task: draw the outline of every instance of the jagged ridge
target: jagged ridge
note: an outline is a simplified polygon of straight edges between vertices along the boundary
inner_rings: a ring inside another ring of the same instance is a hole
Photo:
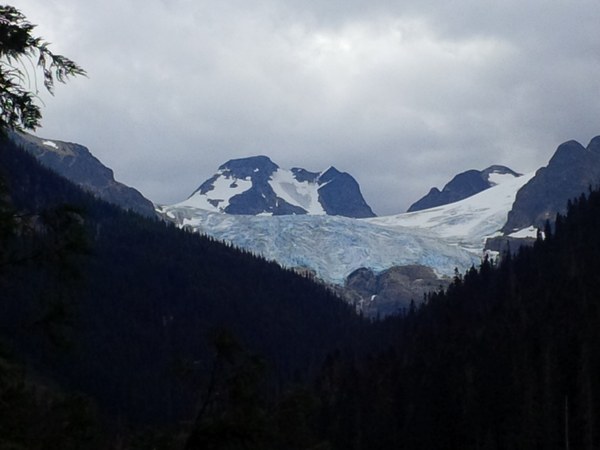
[[[90,153],[88,149],[82,145],[55,140],[42,139],[27,133],[10,132],[9,136],[11,140],[35,157],[41,164],[78,185],[87,191],[108,202],[148,217],[156,217],[153,203],[147,199],[137,190],[116,181],[112,170],[104,165]]]
[[[591,188],[597,188],[600,184],[600,135],[592,139],[586,149],[577,141],[572,140],[564,143],[559,146],[546,167],[540,168],[536,173],[535,177],[518,192],[513,207],[508,216],[508,220],[502,230],[506,234],[531,226],[542,228],[547,220],[553,222],[557,213],[565,213],[568,201],[579,196]]]
[[[209,211],[240,215],[337,215],[356,218],[371,217],[375,215],[362,196],[358,183],[353,177],[332,167],[320,173],[308,171],[302,168],[282,169],[265,156],[251,157],[231,160],[220,166],[216,174],[201,184],[188,199],[176,206],[193,207]]]

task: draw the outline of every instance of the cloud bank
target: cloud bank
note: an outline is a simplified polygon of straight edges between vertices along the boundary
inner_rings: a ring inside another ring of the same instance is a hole
[[[171,203],[182,200],[228,159],[264,153],[283,167],[301,166],[316,172],[332,165],[357,177],[367,201],[379,215],[401,212],[435,185],[440,187],[457,172],[501,163],[524,173],[545,164],[558,144],[573,138],[585,144],[600,131],[600,3],[595,0],[504,2],[458,0],[454,2],[361,0],[300,1],[252,0],[213,1],[171,0],[21,0],[13,4],[38,26],[37,32],[52,42],[52,49],[77,61],[89,72],[89,79],[79,79],[57,89],[56,97],[41,96],[46,104],[40,136],[82,143],[114,170],[118,179],[135,187],[156,203]]]

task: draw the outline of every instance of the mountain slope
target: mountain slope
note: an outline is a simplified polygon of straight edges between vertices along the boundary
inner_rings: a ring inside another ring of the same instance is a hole
[[[162,215],[179,225],[227,242],[280,263],[285,267],[302,268],[313,272],[324,281],[341,285],[350,273],[362,267],[378,271],[397,266],[418,264],[433,268],[438,275],[452,276],[456,267],[462,271],[480,261],[486,237],[496,233],[504,224],[518,189],[530,179],[532,175],[506,178],[501,183],[467,199],[452,204],[417,212],[359,220],[332,216],[293,216],[263,217],[239,216],[208,212],[191,206],[176,205],[159,209]]]
[[[486,237],[493,235],[499,231],[506,222],[508,214],[512,208],[518,191],[533,178],[534,173],[515,177],[511,176],[502,178],[501,182],[472,196],[457,202],[425,210],[391,216],[368,219],[370,223],[395,229],[414,228],[427,232],[450,244],[459,246],[480,255],[484,246]]]
[[[349,274],[362,267],[378,271],[401,265],[423,265],[433,268],[438,275],[453,275],[455,267],[462,271],[480,262],[486,237],[496,233],[504,224],[518,189],[531,178],[532,174],[526,176],[505,178],[503,182],[467,199],[452,204],[417,212],[359,220],[332,216],[294,216],[262,217],[240,216],[212,213],[189,206],[176,205],[160,209],[161,214],[179,225],[227,242],[278,262],[286,267],[303,268],[314,272],[320,279],[340,285]]]
[[[119,182],[115,181],[113,171],[105,166],[96,158],[92,155],[86,147],[76,144],[53,140],[42,139],[29,134],[23,133],[10,132],[9,136],[13,141],[35,157],[43,165],[49,168],[105,201],[119,206],[127,210],[131,210],[147,217],[156,217],[153,203],[142,196],[140,192]]]
[[[505,166],[493,165],[481,171],[475,170],[471,170],[458,174],[449,182],[444,187],[441,192],[436,186],[430,190],[428,194],[410,206],[407,212],[413,212],[460,201],[498,184],[504,180],[519,176],[520,175]]]
[[[467,267],[478,261],[478,257],[456,246],[450,245],[417,229],[405,228],[394,229],[365,221],[335,216],[284,216],[262,217],[228,215],[179,206],[162,208],[161,213],[179,225],[227,242],[281,264],[285,267],[307,269],[326,282],[343,284],[345,277],[360,267],[367,267],[379,271],[395,265],[420,264],[431,267],[440,275],[451,275],[456,267]]]
[[[188,199],[174,206],[193,207],[209,211],[241,215],[285,215],[300,214],[321,215],[325,214],[352,217],[374,217],[373,213],[362,197],[358,184],[353,177],[332,167],[321,173],[310,172],[300,168],[294,168],[290,170],[282,169],[265,156],[256,156],[246,158],[231,160],[220,166],[216,174],[199,186]]]
[[[374,325],[379,334],[380,350],[361,359],[334,360],[323,370],[322,383],[316,390],[320,395],[325,436],[339,448],[479,450],[484,449],[560,450],[567,448],[593,450],[600,448],[600,436],[595,425],[600,421],[600,262],[600,192],[596,191],[573,202],[567,217],[557,221],[556,231],[494,266],[486,262],[457,279],[447,291],[434,294],[425,305],[409,310],[407,316],[392,318]],[[332,379],[337,381],[334,389],[326,382]]]
[[[4,175],[12,202],[22,215],[40,214],[43,208],[68,203],[82,208],[91,251],[75,260],[80,277],[64,271],[59,279],[54,274],[61,266],[38,264],[1,265],[0,270],[0,334],[18,355],[34,364],[37,372],[93,397],[103,411],[127,423],[174,423],[192,418],[198,397],[213,361],[213,354],[206,341],[212,329],[224,327],[232,331],[247,351],[262,355],[267,362],[270,375],[279,389],[295,376],[305,376],[321,363],[327,352],[344,344],[363,325],[348,306],[323,287],[274,264],[164,223],[129,213],[96,198],[36,163],[33,158],[8,141],[0,141],[0,172]],[[57,354],[40,333],[40,320],[57,306],[67,317],[65,336],[74,344],[70,352]],[[16,234],[17,245],[22,237]]]
[[[579,197],[583,193],[600,185],[600,135],[591,140],[586,149],[576,141],[568,141],[559,146],[547,165],[537,171],[535,177],[520,190],[502,232],[506,234],[532,226],[542,229],[546,220],[553,221],[557,212],[565,214],[568,200]]]

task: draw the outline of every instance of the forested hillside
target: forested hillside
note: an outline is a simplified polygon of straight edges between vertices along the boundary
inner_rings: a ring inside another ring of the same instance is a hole
[[[0,389],[4,403],[0,410],[2,433],[25,440],[29,430],[51,430],[59,449],[87,440],[93,417],[110,424],[98,442],[110,443],[133,425],[142,441],[127,441],[126,448],[149,448],[158,445],[154,432],[140,432],[147,426],[167,432],[162,448],[230,448],[242,444],[245,448],[426,449],[597,448],[600,393],[600,262],[600,193],[594,191],[570,203],[566,217],[559,216],[532,248],[521,248],[516,255],[505,254],[499,264],[488,260],[455,279],[449,290],[431,295],[421,308],[411,308],[406,315],[367,325],[327,290],[274,264],[160,222],[142,218],[99,201],[41,167],[20,150],[4,140],[0,159],[6,184],[2,210],[1,324],[3,365]]]
[[[447,289],[430,294],[416,307],[414,301],[397,316],[367,322],[327,288],[259,257],[154,219],[152,204],[146,204],[147,218],[123,210],[95,198],[42,166],[6,137],[10,131],[33,130],[41,125],[40,89],[53,93],[55,84],[87,73],[72,60],[49,50],[49,43],[33,34],[34,27],[15,7],[0,5],[0,450],[523,450],[600,449],[600,191],[578,194],[596,183],[600,138],[595,137],[586,149],[573,141],[563,144],[545,169],[541,169],[515,196],[481,196],[472,218],[486,223],[490,217],[505,217],[497,207],[513,205],[505,231],[506,236],[550,220],[531,247],[508,250],[499,261],[483,260],[480,267],[457,273]],[[390,162],[375,178],[400,180],[410,172],[426,178],[432,167],[498,150],[517,135],[532,135],[531,120],[547,120],[546,92],[522,96],[519,60],[530,66],[534,59],[544,85],[589,90],[596,78],[589,66],[573,70],[573,56],[591,54],[594,10],[548,8],[541,16],[544,24],[502,16],[502,11],[485,8],[495,19],[483,22],[477,11],[453,1],[450,12],[463,22],[444,21],[447,32],[439,34],[439,18],[424,10],[413,11],[425,26],[412,27],[416,39],[387,39],[402,58],[423,46],[410,46],[424,37],[434,51],[413,73],[427,73],[432,65],[450,70],[440,86],[438,76],[418,83],[426,92],[441,93],[447,105],[428,123],[425,148],[403,138],[397,120],[379,121],[377,129],[356,125],[365,114],[342,114],[349,126],[339,127],[339,112],[368,100],[370,111],[397,112],[394,89],[385,95],[337,76],[313,79],[323,86],[325,113],[318,108],[308,115],[299,100],[312,90],[297,82],[279,107],[246,75],[274,73],[280,67],[281,79],[265,76],[271,86],[287,86],[295,73],[306,74],[304,56],[312,54],[316,44],[310,39],[292,39],[291,45],[269,45],[248,54],[247,42],[267,42],[280,29],[311,30],[317,16],[323,37],[344,37],[344,52],[382,46],[382,16],[402,28],[406,17],[385,6],[376,15],[344,8],[345,18],[302,6],[302,15],[293,9],[252,8],[252,20],[210,4],[211,13],[171,7],[166,26],[182,24],[187,41],[197,44],[195,54],[209,55],[173,91],[168,69],[181,39],[177,32],[156,34],[153,29],[165,30],[164,8],[155,17],[153,5],[111,21],[116,47],[103,28],[85,25],[103,23],[101,12],[113,10],[103,3],[88,20],[82,8],[63,8],[57,16],[68,26],[69,40],[100,64],[94,66],[102,83],[76,97],[87,101],[68,103],[57,109],[68,113],[58,123],[115,123],[92,132],[104,140],[106,130],[127,140],[125,147],[147,152],[162,148],[152,115],[134,114],[132,123],[116,103],[103,101],[118,98],[144,112],[145,97],[155,100],[154,92],[168,92],[169,108],[149,108],[178,114],[161,114],[161,131],[165,131],[169,149],[199,141],[196,125],[207,118],[198,146],[212,149],[229,141],[275,148],[280,144],[253,132],[272,120],[256,111],[298,118],[293,128],[301,133],[286,133],[286,149],[306,148],[307,135],[317,152],[335,151],[335,142],[371,143],[365,160],[365,145],[348,146],[347,160]],[[464,78],[434,54],[469,56],[460,45],[485,39],[488,31],[506,29],[493,39],[518,49],[524,58],[503,58],[504,82],[498,83],[498,71],[477,69],[494,66],[493,58],[477,58],[477,67],[451,62],[473,74],[472,92],[506,98],[511,111],[521,114],[506,122],[505,107],[498,127],[445,126],[448,124],[494,123],[493,113],[482,123],[480,108],[463,108],[480,103],[481,98],[464,96]],[[125,39],[130,50],[118,61],[134,78],[135,90],[118,72],[118,90],[111,82],[115,59],[99,57],[122,49],[124,32],[144,23],[162,42]],[[561,134],[577,118],[579,133],[595,125],[586,96],[575,95],[578,115],[566,109],[537,131],[560,124],[554,134]],[[353,188],[347,181],[320,186],[323,211],[340,213],[338,206],[357,203],[343,197]],[[368,76],[352,78],[377,87],[373,80],[388,79],[394,58],[381,65],[382,73],[372,59],[348,58],[347,74],[371,66]],[[467,173],[457,199],[468,191],[489,191],[505,170],[492,165],[488,174]],[[419,165],[394,164],[399,147],[417,151]],[[320,58],[318,76],[338,73],[340,58]],[[429,109],[407,102],[403,117],[424,117]],[[365,249],[355,240],[341,240],[335,250]],[[267,200],[259,188],[236,200]],[[225,101],[215,110],[196,111],[216,97]],[[272,48],[284,48],[288,65],[261,64],[282,59]],[[390,245],[410,253],[410,244],[394,237]],[[269,190],[289,194],[289,178]],[[353,44],[346,25],[362,24]],[[265,128],[278,139],[283,120]],[[230,40],[231,30],[244,29],[245,40]],[[574,92],[554,91],[552,98],[573,98]],[[267,182],[260,167],[244,168]],[[146,50],[152,51],[152,65],[141,64]],[[189,32],[209,28],[210,39]],[[502,127],[502,123],[526,123],[526,128]],[[239,76],[240,54],[249,70]],[[40,145],[60,150],[61,146],[43,139]],[[317,176],[300,170],[293,179]],[[168,160],[180,160],[185,153],[175,151]],[[322,175],[331,183],[332,167]],[[493,138],[480,140],[482,130]],[[209,197],[215,207],[221,196]],[[445,214],[456,225],[454,212]]]
[[[600,192],[593,192],[569,204],[567,217],[557,217],[555,229],[546,228],[545,239],[539,239],[532,248],[521,248],[516,256],[505,255],[499,265],[486,260],[479,268],[457,277],[448,290],[431,296],[422,308],[410,311],[406,317],[390,319],[377,325],[373,331],[383,344],[381,351],[359,362],[333,358],[321,377],[323,387],[318,391],[323,404],[321,421],[324,434],[336,449],[562,449],[566,448],[593,449],[599,447],[600,393],[600,241]]]
[[[6,192],[2,195],[3,207],[2,264],[0,270],[0,330],[5,347],[11,350],[19,363],[27,363],[32,373],[48,378],[71,391],[81,391],[92,398],[103,414],[125,424],[171,424],[193,419],[200,392],[205,385],[215,357],[208,339],[216,329],[227,329],[247,351],[261,355],[266,362],[267,392],[275,393],[293,380],[303,380],[319,368],[326,354],[360,333],[364,326],[348,306],[323,287],[267,261],[166,224],[123,211],[90,196],[44,168],[7,140],[1,141],[0,164]],[[14,221],[20,224],[16,232],[10,225]],[[75,208],[51,209],[65,204]]]

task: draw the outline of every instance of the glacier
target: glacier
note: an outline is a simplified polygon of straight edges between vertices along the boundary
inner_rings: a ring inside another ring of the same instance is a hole
[[[457,245],[471,252],[481,253],[487,238],[495,235],[503,226],[507,220],[508,213],[512,208],[518,190],[533,178],[535,173],[531,172],[517,177],[496,177],[494,186],[460,201],[441,206],[409,213],[365,219],[370,223],[395,229],[404,229],[408,228],[423,230],[449,244]]]
[[[157,206],[157,212],[181,227],[227,242],[289,268],[308,270],[324,282],[342,285],[349,274],[361,267],[369,268],[377,272],[396,266],[418,264],[430,267],[441,277],[453,275],[456,269],[462,272],[472,266],[480,264],[486,238],[498,232],[506,221],[517,191],[533,177],[534,173],[521,176],[497,178],[496,185],[459,202],[420,211],[375,218],[360,219],[326,215],[249,216],[207,211],[189,203],[182,203],[170,206]]]

